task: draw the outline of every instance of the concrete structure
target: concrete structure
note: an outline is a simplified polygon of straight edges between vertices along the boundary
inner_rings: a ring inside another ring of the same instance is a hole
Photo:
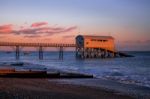
[[[83,58],[101,58],[110,57],[114,57],[115,51],[115,49],[114,38],[110,36],[96,36],[82,35],[78,35],[76,38],[76,57]]]

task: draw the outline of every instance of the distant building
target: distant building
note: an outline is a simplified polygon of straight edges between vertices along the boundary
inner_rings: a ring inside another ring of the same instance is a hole
[[[78,35],[76,38],[76,53],[77,57],[86,58],[92,58],[96,57],[94,58],[101,57],[113,57],[114,55],[115,49],[114,38],[111,36],[96,36],[82,35]]]

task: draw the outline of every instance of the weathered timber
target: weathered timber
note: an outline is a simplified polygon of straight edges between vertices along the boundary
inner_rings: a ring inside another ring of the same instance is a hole
[[[4,77],[19,78],[93,78],[93,75],[84,74],[76,73],[71,73],[57,72],[51,72],[47,73],[47,71],[30,71],[32,70],[26,71],[15,71],[15,69],[0,69],[0,77]]]

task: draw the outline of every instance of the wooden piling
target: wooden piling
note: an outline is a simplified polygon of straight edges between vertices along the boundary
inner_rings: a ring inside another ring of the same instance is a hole
[[[43,60],[43,49],[41,45],[39,48],[39,60]]]
[[[63,60],[63,46],[60,46],[59,49],[59,60]]]
[[[19,48],[19,46],[16,46],[16,60],[19,60],[20,53]]]

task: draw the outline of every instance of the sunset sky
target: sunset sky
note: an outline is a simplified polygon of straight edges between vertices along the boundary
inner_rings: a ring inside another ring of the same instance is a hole
[[[96,35],[101,36],[99,35],[113,36],[115,39],[116,46],[118,50],[150,50],[150,0],[0,0],[0,41],[19,42],[33,42],[64,43],[74,43],[75,41],[74,37],[80,34],[85,35]]]

